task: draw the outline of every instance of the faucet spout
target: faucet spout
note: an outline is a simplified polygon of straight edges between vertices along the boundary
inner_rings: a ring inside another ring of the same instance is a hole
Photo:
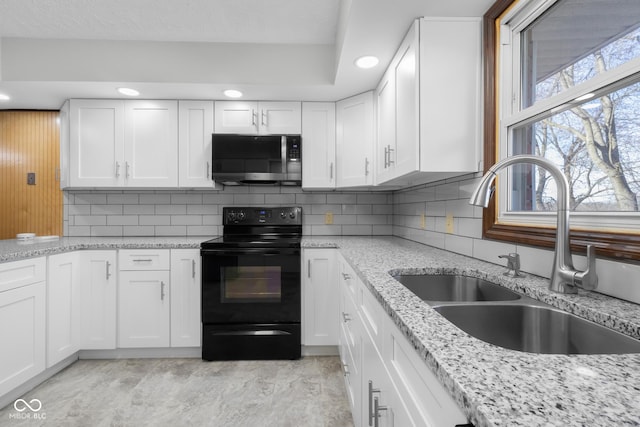
[[[557,232],[553,268],[551,274],[549,289],[553,291],[563,293],[576,293],[578,286],[588,290],[596,289],[598,280],[595,271],[595,252],[590,245],[587,250],[588,267],[586,271],[579,271],[574,268],[570,249],[569,228],[569,187],[567,179],[559,168],[546,158],[532,155],[516,155],[501,160],[491,167],[483,177],[470,198],[470,204],[487,207],[493,191],[493,182],[499,171],[515,164],[531,164],[541,167],[550,173],[557,185]]]

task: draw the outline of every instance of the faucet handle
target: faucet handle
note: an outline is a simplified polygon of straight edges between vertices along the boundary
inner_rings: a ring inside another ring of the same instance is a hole
[[[518,253],[511,253],[507,255],[499,255],[498,258],[507,258],[507,265],[508,271],[502,274],[506,275],[504,276],[519,277],[524,276],[520,272],[520,257]]]
[[[578,286],[585,290],[590,291],[596,289],[598,284],[598,277],[596,271],[596,258],[595,247],[592,245],[587,245],[587,261],[588,265],[586,270],[582,272],[575,272],[573,284]]]

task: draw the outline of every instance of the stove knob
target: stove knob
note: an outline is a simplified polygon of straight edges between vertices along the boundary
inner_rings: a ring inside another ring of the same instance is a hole
[[[293,219],[297,216],[296,215],[295,211],[293,211],[289,213],[289,217],[292,219]]]
[[[229,212],[227,216],[228,218],[228,220],[233,221],[236,219],[236,213],[234,212]]]
[[[283,211],[280,212],[280,217],[281,219],[285,219],[286,217],[286,213]]]
[[[237,216],[239,221],[241,221],[245,219],[245,213],[243,211],[239,211],[241,212],[238,212]]]

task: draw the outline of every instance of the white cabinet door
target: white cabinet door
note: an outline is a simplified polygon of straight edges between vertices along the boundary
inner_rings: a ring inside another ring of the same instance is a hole
[[[334,189],[336,184],[336,121],[335,102],[304,102],[302,106],[302,155],[303,171],[302,185],[303,189]]]
[[[179,118],[178,122],[179,136],[179,186],[194,188],[211,188],[214,184],[211,173],[212,151],[211,145],[214,128],[214,101],[179,101]]]
[[[0,338],[3,348],[0,352],[0,397],[19,386],[45,369],[46,349],[46,286],[44,281],[0,292]]]
[[[301,134],[301,102],[258,102],[259,116],[259,134],[292,134],[297,135]]]
[[[125,348],[158,347],[170,347],[170,271],[121,271],[118,286],[118,347]]]
[[[221,133],[256,134],[258,130],[258,119],[257,102],[237,101],[215,101],[215,133]]]
[[[201,291],[201,259],[199,249],[171,249],[171,347],[197,347],[201,345]]]
[[[79,256],[78,252],[70,252],[61,254],[49,256],[48,261],[47,300],[47,368],[52,366],[79,350],[80,338],[80,293]]]
[[[352,187],[372,185],[373,155],[373,92],[368,92],[337,102],[336,107],[337,122],[336,127],[336,144],[338,164],[337,175],[337,187]]]
[[[124,184],[124,116],[125,112],[124,101],[120,100],[83,100],[71,99],[70,103],[69,120],[69,186],[74,187],[116,187]],[[67,164],[67,160],[63,160],[60,164]]]
[[[302,265],[303,281],[302,286],[304,306],[303,311],[303,344],[309,346],[338,346],[338,320],[339,308],[338,287],[335,263],[335,249],[304,249],[302,258],[303,266]]]
[[[126,185],[132,187],[176,187],[178,183],[178,158],[177,101],[139,101],[128,100],[125,104],[125,173]]]
[[[392,70],[395,82],[395,118],[396,126],[395,147],[388,153],[389,163],[393,170],[393,178],[417,171],[420,166],[420,148],[419,141],[420,133],[419,110],[420,106],[419,57],[419,27],[417,21],[411,28],[400,47]],[[434,98],[429,102],[437,102]]]
[[[391,164],[389,160],[390,149],[395,149],[396,141],[396,103],[395,74],[392,69],[386,72],[379,84],[375,93],[376,100],[377,120],[376,159],[376,183],[383,183],[391,178],[392,174]]]
[[[116,349],[116,297],[117,283],[116,250],[89,250],[78,252],[80,259],[80,273],[81,281],[80,298],[81,304],[80,321],[80,349]]]
[[[263,135],[272,134],[301,134],[301,102],[263,102],[241,101],[215,101],[215,133],[259,134]]]

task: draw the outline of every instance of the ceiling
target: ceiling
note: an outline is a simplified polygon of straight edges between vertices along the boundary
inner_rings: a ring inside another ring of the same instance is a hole
[[[10,96],[11,100],[0,103],[0,109],[58,109],[66,98],[119,98],[116,87],[133,87],[141,92],[140,99],[223,99],[222,90],[230,88],[242,90],[245,100],[302,100],[333,101],[374,88],[412,21],[419,16],[482,16],[494,0],[117,0],[0,0],[0,92]],[[353,63],[358,56],[378,55],[382,62],[371,70],[357,69]]]

